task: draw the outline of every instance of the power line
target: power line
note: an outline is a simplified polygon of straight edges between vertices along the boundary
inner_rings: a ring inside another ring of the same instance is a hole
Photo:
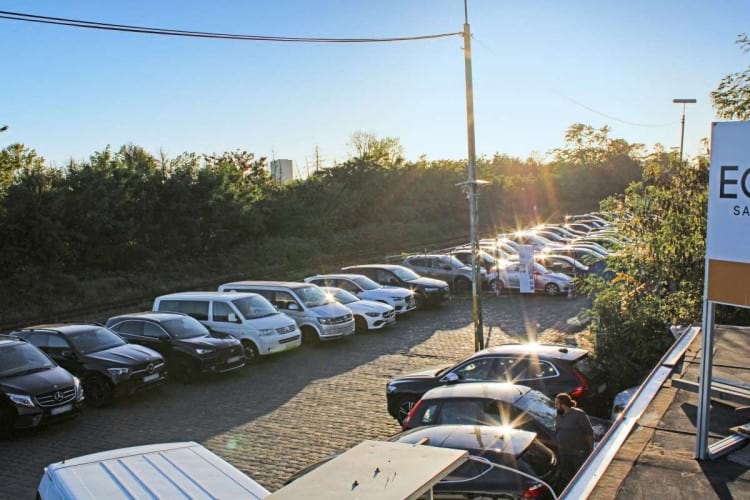
[[[237,34],[182,30],[107,23],[37,15],[6,11],[0,11],[0,19],[43,24],[111,31],[145,34],[231,40],[266,42],[319,43],[375,43],[416,41],[461,36],[460,32],[397,37],[351,38],[305,37],[295,37]]]

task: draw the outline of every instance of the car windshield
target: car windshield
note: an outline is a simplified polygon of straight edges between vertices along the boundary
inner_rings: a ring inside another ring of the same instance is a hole
[[[78,332],[67,335],[67,338],[76,350],[82,354],[88,354],[105,350],[124,345],[127,343],[124,340],[111,331],[105,328],[96,328],[94,329]]]
[[[7,346],[0,348],[0,378],[12,377],[28,372],[45,370],[56,366],[46,355],[33,346],[24,342],[20,342],[17,344]]]
[[[268,300],[261,296],[254,296],[231,301],[243,317],[248,320],[261,318],[279,314],[279,313],[276,309]]]
[[[312,308],[330,304],[333,300],[322,290],[316,286],[310,286],[306,287],[300,288],[295,291],[298,296],[306,307]]]
[[[441,260],[441,264],[445,263],[449,265],[454,268],[466,267],[464,263],[463,263],[454,256],[446,256],[448,257],[443,257]]]
[[[543,274],[549,274],[547,273],[551,272],[542,265],[538,263],[535,263],[535,271],[540,273]]]
[[[554,432],[555,430],[556,410],[553,402],[550,398],[538,391],[534,390],[530,390],[523,397],[516,401],[515,406],[520,410],[529,415],[544,425],[548,429]]]
[[[174,338],[179,339],[193,338],[201,336],[208,336],[210,331],[197,320],[189,316],[163,321],[161,324]]]
[[[392,271],[400,280],[405,281],[411,281],[419,279],[419,275],[412,271],[405,268],[397,268],[392,270]]]
[[[369,278],[362,276],[364,277],[358,277],[353,279],[354,282],[364,290],[374,290],[383,287],[377,283]]]
[[[330,292],[332,292],[334,297],[336,301],[342,304],[347,304],[359,301],[360,299],[351,293],[345,290],[341,289],[331,289]]]

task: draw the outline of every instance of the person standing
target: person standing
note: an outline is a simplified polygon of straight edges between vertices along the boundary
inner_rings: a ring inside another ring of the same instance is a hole
[[[556,435],[559,464],[559,474],[558,479],[560,488],[564,488],[577,472],[593,449],[594,438],[593,429],[587,414],[582,410],[576,407],[576,402],[566,393],[559,393],[554,400],[557,412],[556,421]]]

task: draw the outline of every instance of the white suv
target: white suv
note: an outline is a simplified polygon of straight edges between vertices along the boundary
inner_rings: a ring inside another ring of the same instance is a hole
[[[397,316],[416,309],[416,302],[413,293],[408,289],[397,287],[386,287],[361,274],[326,274],[305,278],[305,282],[311,283],[322,286],[341,288],[355,295],[361,299],[384,303],[394,307]]]

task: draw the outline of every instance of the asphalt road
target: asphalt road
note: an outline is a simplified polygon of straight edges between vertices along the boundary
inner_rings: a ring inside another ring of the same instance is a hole
[[[470,299],[458,297],[441,308],[410,313],[389,329],[269,357],[254,366],[191,384],[170,382],[156,391],[140,394],[104,409],[88,409],[77,419],[57,425],[22,433],[13,439],[0,442],[0,499],[33,498],[45,464],[104,450],[159,442],[198,441],[273,491],[298,470],[334,452],[342,451],[366,439],[385,438],[401,430],[385,408],[385,384],[394,375],[457,361],[474,350]],[[523,297],[515,295],[485,298],[484,319],[490,333],[489,345],[528,338],[552,341],[568,340],[566,320],[588,305],[586,298]]]

